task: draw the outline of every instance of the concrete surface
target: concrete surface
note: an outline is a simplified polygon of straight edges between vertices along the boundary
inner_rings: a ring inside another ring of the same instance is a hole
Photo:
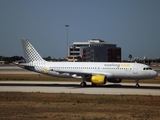
[[[135,84],[132,83],[132,84],[125,83],[121,84],[107,84],[102,86],[92,87],[89,82],[88,85],[85,87],[84,88],[80,87],[79,82],[18,82],[20,81],[15,82],[11,81],[7,82],[5,81],[1,81],[0,84],[0,92],[34,92],[53,93],[74,93],[93,94],[99,94],[118,95],[155,95],[160,96],[160,84],[140,84],[140,87],[138,88],[135,87]]]

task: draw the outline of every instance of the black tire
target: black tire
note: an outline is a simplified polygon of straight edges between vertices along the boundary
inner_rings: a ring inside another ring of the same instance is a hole
[[[141,86],[138,84],[136,84],[137,89],[139,87]]]
[[[83,87],[87,86],[86,85],[86,82],[81,82],[80,86]]]

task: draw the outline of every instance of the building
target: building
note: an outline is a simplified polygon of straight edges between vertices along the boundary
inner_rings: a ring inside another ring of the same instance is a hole
[[[72,46],[69,47],[68,52],[68,61],[72,62],[73,61],[78,61],[95,62],[120,62],[121,60],[121,48],[116,46],[116,44],[106,42],[102,40],[98,39],[91,39],[93,40],[88,40],[88,42],[74,42]]]
[[[4,61],[0,61],[0,64],[5,64],[7,62]]]

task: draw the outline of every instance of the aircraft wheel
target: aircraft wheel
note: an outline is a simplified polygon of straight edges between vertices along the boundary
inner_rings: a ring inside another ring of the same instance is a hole
[[[137,89],[139,87],[141,86],[138,84],[136,84]]]
[[[80,86],[83,87],[87,86],[86,85],[86,82],[81,82]]]

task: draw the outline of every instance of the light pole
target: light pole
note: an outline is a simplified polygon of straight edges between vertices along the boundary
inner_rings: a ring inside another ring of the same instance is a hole
[[[67,46],[66,50],[67,48],[67,53],[66,57],[68,57],[68,29],[69,25],[65,25],[66,29],[66,36]]]

